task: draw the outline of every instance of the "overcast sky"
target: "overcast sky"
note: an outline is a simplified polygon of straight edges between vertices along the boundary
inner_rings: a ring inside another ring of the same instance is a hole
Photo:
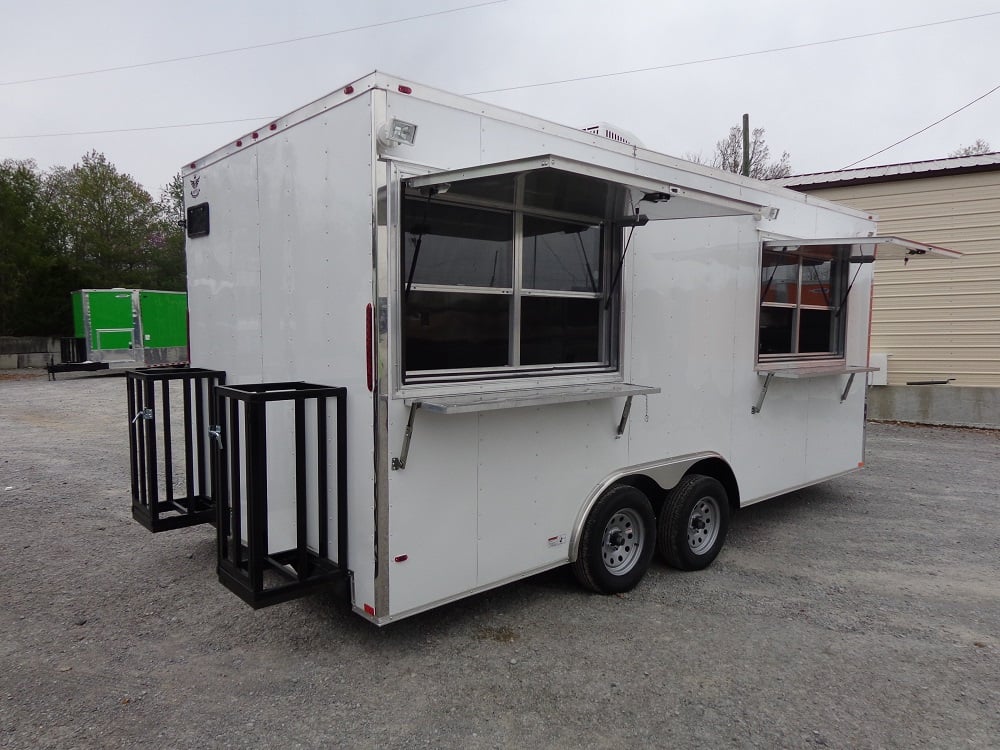
[[[718,1],[664,0],[505,0],[483,5],[484,0],[274,1],[173,0],[165,3],[100,0],[0,0],[0,158],[33,159],[43,168],[76,163],[85,152],[95,148],[157,195],[179,167],[254,128],[376,69],[459,94],[511,88],[475,96],[483,100],[576,127],[604,120],[634,133],[648,147],[677,156],[700,152],[709,158],[715,142],[748,111],[753,127],[764,127],[773,155],[788,150],[794,173],[839,169],[920,129],[1000,85],[1000,1],[956,0],[946,3],[905,0]],[[861,165],[865,166],[936,158],[982,137],[1000,151],[1000,94],[999,90],[932,129]],[[195,55],[372,25],[380,26],[251,50],[111,72],[24,83],[12,82]],[[695,62],[991,13],[995,15],[863,38],[709,62]],[[118,133],[23,138],[17,137],[241,119],[248,122]],[[510,87],[652,67],[662,69],[531,88]]]

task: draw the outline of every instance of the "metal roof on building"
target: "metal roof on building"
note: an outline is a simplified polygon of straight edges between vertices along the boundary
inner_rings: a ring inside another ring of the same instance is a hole
[[[865,183],[883,182],[982,171],[1000,170],[1000,151],[979,155],[955,157],[843,170],[795,175],[789,177],[772,180],[774,184],[799,190],[817,187],[837,187]]]

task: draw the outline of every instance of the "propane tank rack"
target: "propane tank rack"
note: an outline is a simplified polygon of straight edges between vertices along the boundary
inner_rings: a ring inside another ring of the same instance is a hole
[[[346,388],[297,382],[223,386],[214,388],[218,421],[211,429],[216,442],[214,487],[218,514],[218,576],[223,584],[256,609],[336,586],[348,576],[347,558]],[[335,400],[334,429],[335,515],[331,516],[328,500],[330,465],[328,400]],[[335,561],[330,549],[330,525],[335,525],[336,544]],[[269,452],[269,442],[279,448]],[[278,413],[269,416],[268,406]]]
[[[211,459],[207,425],[217,422],[212,394],[214,386],[225,383],[225,373],[219,370],[185,368],[145,368],[127,372],[129,435],[133,518],[153,533],[215,521],[216,515],[211,486]],[[171,384],[176,384],[174,392],[180,391],[183,407],[182,422],[172,424],[177,417],[171,413]],[[183,452],[183,465],[175,465],[175,453]],[[174,483],[184,486],[180,497]],[[156,419],[158,402],[160,418]]]

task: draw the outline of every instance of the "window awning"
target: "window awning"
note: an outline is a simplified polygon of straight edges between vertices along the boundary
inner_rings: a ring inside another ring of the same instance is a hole
[[[407,179],[404,184],[411,189],[436,189],[440,192],[453,191],[456,195],[513,201],[513,195],[500,178],[528,175],[521,207],[556,208],[571,213],[597,215],[604,219],[607,210],[616,208],[608,203],[612,192],[619,198],[617,210],[636,211],[651,220],[759,214],[765,207],[760,204],[682,186],[565,157],[550,154],[510,161],[437,172]]]
[[[852,245],[851,257],[858,259],[874,257],[894,259],[916,257],[931,257],[955,259],[963,256],[961,252],[938,246],[922,243],[893,236],[872,236],[866,237],[802,239],[792,238],[766,240],[763,244],[765,249],[779,252],[794,253],[831,246]]]

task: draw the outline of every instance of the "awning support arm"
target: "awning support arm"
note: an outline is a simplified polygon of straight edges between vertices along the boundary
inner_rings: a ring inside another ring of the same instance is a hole
[[[630,223],[630,230],[615,273],[608,291],[608,295],[604,306],[606,311],[609,307],[614,299],[614,293],[620,281],[621,274],[634,230],[636,226],[644,226],[648,220],[644,215],[639,214],[637,206],[635,212],[635,220]]]
[[[774,375],[774,372],[768,372],[766,375],[756,404],[751,407],[751,414],[755,415],[760,413],[763,405],[770,382]]]
[[[401,470],[405,469],[413,430],[413,426],[416,412],[421,406],[421,402],[415,401],[409,406],[409,414],[399,457],[392,459],[392,470]]]
[[[856,373],[851,373],[847,381],[844,391],[843,391],[840,399],[841,403],[845,402],[848,396],[855,378]]]
[[[855,282],[862,267],[859,265],[837,309],[836,308],[835,316],[840,316]]]
[[[633,397],[631,395],[626,397],[626,399],[622,414],[616,431],[616,439],[620,439],[623,434],[629,418],[630,414]]]

